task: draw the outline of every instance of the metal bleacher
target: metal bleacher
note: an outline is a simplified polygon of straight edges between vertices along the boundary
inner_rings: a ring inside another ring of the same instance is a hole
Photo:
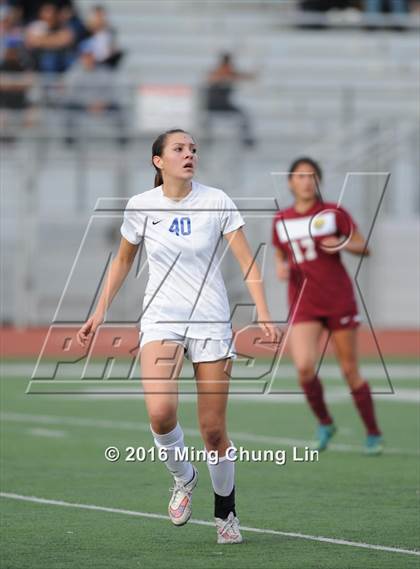
[[[285,171],[294,156],[309,153],[321,161],[326,172],[325,196],[337,197],[337,187],[348,171],[395,171],[383,211],[397,241],[414,252],[420,204],[418,197],[418,101],[419,43],[416,17],[404,32],[379,29],[373,32],[348,26],[311,30],[287,24],[294,13],[290,2],[138,2],[119,0],[106,3],[126,54],[118,78],[126,93],[128,112],[132,112],[132,93],[142,84],[185,84],[199,90],[221,51],[232,51],[239,68],[256,73],[256,79],[237,86],[236,102],[250,113],[258,144],[250,150],[241,147],[233,120],[216,124],[218,143],[210,146],[199,123],[195,135],[202,139],[200,179],[207,184],[222,187],[233,196],[273,196],[272,171]],[[68,148],[63,144],[58,122],[45,111],[45,123],[38,132],[18,132],[16,144],[2,146],[2,215],[4,259],[4,319],[24,325],[51,321],[93,207],[99,197],[127,197],[151,187],[153,174],[150,165],[150,139],[131,131],[131,141],[125,148],[115,145],[107,128],[82,147]],[[373,284],[377,275],[384,274],[387,232],[383,232],[380,253],[363,281],[374,308],[376,321],[383,325],[410,325],[415,317],[412,309],[383,311],[383,306],[393,298],[391,289],[378,298]],[[90,277],[89,266],[102,257],[117,225],[115,219],[106,224],[92,242],[90,262],[84,261],[79,282],[72,290],[62,318],[85,315],[79,306],[88,306],[86,284]],[[361,184],[350,199],[352,213],[363,216],[367,205]],[[247,299],[243,284],[235,271],[233,279],[233,300]],[[401,260],[393,259],[398,274],[396,288],[408,278]],[[269,285],[269,300],[284,314],[284,302],[276,300],[280,295]],[[407,292],[407,306],[418,302],[415,283]],[[86,12],[95,0],[84,0],[81,9]],[[268,266],[267,281],[274,283],[272,268]],[[115,310],[116,315],[126,313],[122,303]],[[134,294],[137,284],[127,284],[129,293]],[[250,228],[250,240],[260,237]]]

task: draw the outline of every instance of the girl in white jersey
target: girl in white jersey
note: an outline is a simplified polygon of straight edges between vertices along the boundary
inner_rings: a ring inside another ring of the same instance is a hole
[[[265,297],[260,273],[241,228],[244,222],[231,199],[221,190],[202,185],[193,180],[197,162],[197,148],[193,139],[186,131],[175,129],[164,133],[157,138],[152,147],[152,161],[156,170],[155,187],[130,199],[127,205],[121,230],[122,237],[118,253],[111,266],[107,285],[103,290],[94,314],[79,331],[78,340],[84,346],[90,341],[131,267],[141,241],[145,242],[149,267],[149,278],[145,294],[141,321],[140,360],[145,400],[155,444],[167,453],[166,466],[174,478],[174,486],[168,510],[171,521],[178,526],[185,524],[191,516],[192,492],[197,483],[198,471],[188,460],[180,460],[180,453],[184,447],[184,435],[177,419],[178,395],[177,381],[185,353],[193,363],[197,388],[197,400],[200,431],[207,451],[217,451],[219,459],[217,464],[207,462],[214,492],[215,516],[218,543],[240,543],[242,539],[235,507],[234,462],[225,455],[231,444],[226,427],[226,411],[233,352],[229,306],[216,252],[222,237],[226,239],[244,274],[247,286],[256,306],[260,326],[273,343],[280,343],[280,331],[272,324]]]

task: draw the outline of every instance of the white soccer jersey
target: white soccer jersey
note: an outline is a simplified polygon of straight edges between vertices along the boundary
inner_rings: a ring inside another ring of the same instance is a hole
[[[141,323],[141,332],[160,328],[193,338],[206,338],[219,339],[230,338],[232,333],[228,299],[220,268],[220,260],[217,249],[223,235],[241,227],[245,223],[234,203],[222,190],[209,187],[193,181],[191,191],[183,200],[175,201],[163,195],[162,185],[130,198],[125,211],[121,233],[126,240],[136,245],[144,238],[149,268],[149,278],[145,293]]]

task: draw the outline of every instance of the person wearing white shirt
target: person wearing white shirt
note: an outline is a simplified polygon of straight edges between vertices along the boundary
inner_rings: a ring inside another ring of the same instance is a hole
[[[171,521],[178,526],[186,523],[191,515],[192,493],[197,483],[198,472],[188,459],[179,460],[179,453],[185,448],[183,431],[177,420],[178,396],[177,381],[185,353],[193,363],[196,382],[199,425],[205,448],[218,454],[218,462],[207,461],[214,492],[215,518],[218,543],[240,543],[242,539],[235,507],[234,463],[226,453],[232,444],[226,429],[226,411],[232,362],[234,355],[228,298],[220,270],[217,249],[219,242],[225,238],[239,263],[257,310],[259,324],[267,338],[275,344],[280,343],[280,332],[273,323],[267,305],[260,273],[242,229],[244,222],[234,203],[222,190],[203,185],[193,180],[198,160],[196,143],[190,134],[178,128],[161,134],[153,144],[152,159],[156,172],[154,188],[131,198],[127,205],[121,230],[122,237],[119,251],[111,266],[107,285],[102,292],[95,312],[78,332],[78,341],[85,346],[104,319],[106,311],[129,271],[140,243],[144,240],[149,266],[149,278],[143,303],[141,322],[140,360],[145,400],[155,444],[167,454],[166,465],[175,481],[168,510]]]

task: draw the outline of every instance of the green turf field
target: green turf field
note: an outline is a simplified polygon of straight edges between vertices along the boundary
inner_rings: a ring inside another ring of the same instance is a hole
[[[313,463],[293,463],[291,445],[295,444],[301,449],[312,437],[314,421],[300,396],[286,395],[274,398],[255,396],[230,399],[229,430],[236,445],[249,449],[284,449],[289,457],[284,467],[268,462],[237,464],[237,506],[241,524],[251,529],[243,531],[245,544],[233,546],[216,546],[214,527],[194,521],[212,521],[212,494],[206,463],[196,463],[200,473],[199,485],[194,495],[193,519],[186,527],[176,528],[165,518],[171,480],[163,464],[150,462],[128,462],[124,460],[126,446],[153,446],[142,397],[101,395],[25,395],[28,384],[21,367],[8,363],[1,385],[2,405],[1,455],[2,528],[1,569],[58,569],[203,568],[390,569],[418,568],[420,564],[419,487],[419,395],[418,368],[398,362],[393,379],[396,395],[377,397],[377,408],[388,451],[381,457],[367,458],[362,455],[363,429],[339,378],[331,374],[325,382],[339,430],[332,448]],[[186,433],[186,444],[200,449],[194,398],[190,396],[181,401],[180,421]],[[113,464],[104,459],[104,450],[109,445],[118,446],[123,457]],[[379,374],[371,383],[379,389],[385,386]],[[294,381],[286,376],[281,385],[293,390]],[[49,501],[38,503],[30,496]]]

